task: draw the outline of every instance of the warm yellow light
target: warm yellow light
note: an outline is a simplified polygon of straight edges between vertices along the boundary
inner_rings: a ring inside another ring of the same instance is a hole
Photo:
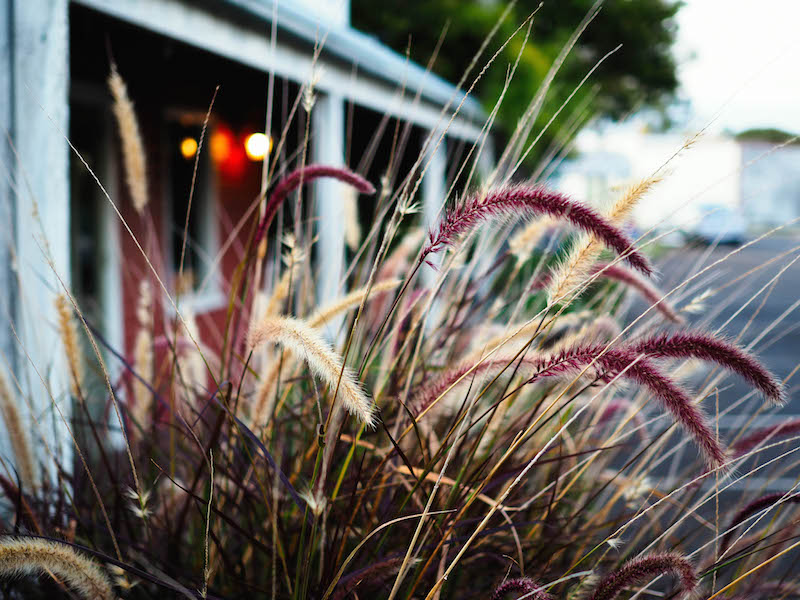
[[[247,136],[245,143],[245,150],[247,155],[250,160],[255,161],[262,160],[268,155],[272,148],[272,139],[263,133],[254,133]]]
[[[196,152],[198,147],[198,143],[194,138],[190,137],[186,137],[181,141],[180,146],[180,151],[182,155],[186,160],[190,159],[194,156]]]
[[[219,127],[211,135],[209,141],[209,153],[214,162],[218,164],[222,163],[228,159],[231,153],[232,143],[232,133],[227,128]]]

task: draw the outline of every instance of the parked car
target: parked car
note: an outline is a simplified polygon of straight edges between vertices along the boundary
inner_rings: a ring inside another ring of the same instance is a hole
[[[690,234],[690,240],[705,244],[728,244],[737,245],[744,242],[747,234],[747,221],[740,211],[732,208],[721,206],[710,206],[703,209],[704,215]]]

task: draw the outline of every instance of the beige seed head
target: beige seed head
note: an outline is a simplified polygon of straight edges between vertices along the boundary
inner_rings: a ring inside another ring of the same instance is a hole
[[[80,353],[76,328],[66,295],[60,294],[56,298],[55,303],[58,316],[58,327],[67,360],[68,367],[70,371],[70,384],[72,393],[75,398],[80,397],[80,388],[83,378],[83,364]]]
[[[148,383],[152,383],[154,378],[152,294],[148,280],[141,280],[139,291],[139,299],[136,312],[139,326],[134,343],[134,368],[136,373]],[[135,377],[132,385],[134,404],[131,408],[134,419],[141,427],[145,428],[149,425],[149,421],[153,399],[152,394],[146,385]]]
[[[567,257],[553,270],[548,287],[548,298],[551,303],[568,303],[591,275],[591,269],[604,248],[602,241],[592,235],[584,233],[577,237]],[[626,221],[641,198],[653,188],[662,178],[658,176],[653,176],[642,180],[629,188],[607,209],[606,215],[613,224],[622,225]]]
[[[142,214],[148,202],[146,166],[144,146],[133,104],[128,95],[127,88],[115,65],[112,65],[112,70],[108,78],[108,84],[113,100],[112,109],[118,125],[122,147],[122,154],[126,175],[126,182],[134,207],[138,213]]]
[[[362,234],[358,211],[358,194],[356,189],[350,186],[342,186],[343,201],[342,208],[344,212],[345,232],[345,240],[348,247],[354,251],[358,249],[361,240]]]
[[[13,577],[21,575],[50,574],[59,578],[82,597],[88,600],[114,600],[113,589],[106,575],[95,561],[77,552],[70,546],[42,539],[5,537],[0,539],[0,576]]]
[[[553,227],[556,222],[553,218],[543,217],[538,219],[533,220],[520,229],[509,241],[509,251],[519,262],[523,262],[531,256],[532,251],[547,232],[549,228]]]
[[[323,338],[320,333],[301,320],[287,317],[267,316],[250,332],[248,346],[252,349],[266,342],[276,343],[288,349],[307,364],[314,375],[326,383],[330,389],[338,389],[345,406],[349,412],[369,427],[375,427],[376,419],[374,406],[362,389],[354,374],[349,368],[343,367],[342,359]]]
[[[309,327],[317,328],[321,327],[340,314],[356,306],[359,306],[366,295],[368,290],[366,286],[362,288],[354,291],[320,309],[311,316],[308,320]],[[400,280],[394,279],[382,281],[375,283],[369,291],[371,297],[380,295],[396,288],[403,282]]]
[[[30,490],[37,487],[38,479],[34,466],[34,454],[28,433],[29,427],[24,424],[20,414],[16,397],[12,396],[4,375],[0,371],[0,408],[15,459],[15,466],[22,484]]]

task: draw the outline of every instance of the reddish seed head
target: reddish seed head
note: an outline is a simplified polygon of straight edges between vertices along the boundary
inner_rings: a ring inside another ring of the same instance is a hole
[[[703,413],[684,389],[660,371],[654,363],[628,348],[608,348],[602,344],[568,348],[551,357],[523,357],[521,364],[526,373],[534,373],[527,382],[532,383],[540,379],[578,373],[593,362],[598,377],[603,381],[608,382],[619,376],[648,389],[652,394],[692,438],[700,449],[707,463],[712,466],[722,466],[726,460],[726,454],[716,438]],[[409,408],[417,416],[462,377],[468,382],[484,373],[499,370],[509,365],[509,358],[487,359],[478,366],[463,364],[445,372],[414,395]],[[515,370],[511,365],[509,372]]]
[[[622,399],[613,400],[606,405],[597,422],[597,426],[601,427],[610,421],[619,413],[627,412],[631,408],[632,404],[631,399]],[[632,419],[637,427],[642,427],[640,430],[642,436],[646,436],[646,432],[643,427],[645,421],[640,412],[633,413]]]
[[[310,165],[293,171],[278,182],[269,198],[264,215],[259,224],[254,239],[254,244],[258,244],[265,234],[284,199],[302,183],[308,183],[316,179],[324,177],[333,178],[353,186],[362,194],[371,194],[375,192],[374,186],[364,178],[344,167],[335,167],[320,165]]]
[[[415,417],[420,415],[425,410],[438,398],[459,382],[463,382],[466,386],[486,373],[497,373],[506,368],[507,373],[514,373],[516,362],[512,362],[508,356],[499,358],[488,358],[479,363],[473,362],[464,362],[445,371],[415,392],[408,405],[409,410]],[[527,372],[531,369],[536,369],[540,363],[537,359],[525,357],[516,361],[521,361]]]
[[[648,389],[653,395],[694,440],[710,465],[721,466],[726,461],[726,455],[713,433],[704,414],[694,403],[686,391],[663,373],[650,361],[641,357],[641,354],[626,348],[608,348],[602,345],[569,348],[551,358],[541,368],[539,373],[532,380],[578,370],[593,362],[602,381],[610,381],[618,375]]]
[[[448,210],[437,230],[431,230],[428,243],[423,250],[421,260],[453,243],[458,236],[487,220],[500,217],[536,217],[544,215],[567,220],[576,227],[595,236],[626,259],[632,266],[648,275],[653,271],[647,261],[635,248],[633,241],[617,227],[593,209],[558,192],[549,190],[542,186],[520,186],[502,187],[485,195],[474,194],[464,202]]]
[[[687,559],[675,553],[657,553],[628,561],[619,569],[609,574],[599,582],[590,600],[613,600],[626,588],[636,584],[643,583],[656,576],[667,573],[672,573],[678,577],[681,591],[689,595],[697,588],[697,578],[693,567]]]
[[[504,600],[508,597],[516,599],[523,596],[526,600],[551,600],[552,596],[546,593],[541,586],[531,579],[523,577],[509,580],[506,581],[496,588],[490,600]],[[510,597],[509,594],[515,594]]]
[[[340,580],[331,596],[331,600],[342,600],[353,597],[353,592],[357,591],[361,597],[368,597],[368,595],[364,595],[364,590],[373,590],[378,586],[396,574],[403,562],[403,558],[395,557],[394,558],[384,559],[369,566],[344,576]]]
[[[754,431],[753,433],[741,439],[732,446],[734,459],[742,456],[761,444],[763,442],[777,438],[781,438],[793,435],[800,432],[800,419],[793,419]]]
[[[623,376],[648,389],[681,426],[693,439],[703,454],[708,464],[712,466],[722,466],[726,460],[726,454],[716,438],[704,414],[684,389],[658,369],[653,363],[644,359],[636,360],[635,354],[623,349],[610,349],[600,359],[600,364],[611,373],[621,373],[625,370]]]
[[[780,382],[752,356],[734,344],[707,334],[695,332],[682,332],[677,334],[663,333],[633,344],[631,350],[659,358],[694,358],[714,362],[738,374],[761,392],[764,397],[777,406],[785,402],[785,393]]]

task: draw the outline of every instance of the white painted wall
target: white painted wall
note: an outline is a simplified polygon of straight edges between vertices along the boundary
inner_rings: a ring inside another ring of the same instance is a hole
[[[46,253],[53,258],[55,271],[67,287],[70,281],[69,246],[69,150],[64,136],[68,130],[68,103],[69,61],[67,0],[10,0],[12,21],[6,23],[12,52],[10,96],[12,108],[8,125],[16,151],[13,162],[6,165],[17,187],[11,203],[13,207],[12,222],[15,229],[16,277],[12,313],[21,343],[16,345],[17,352],[15,373],[22,384],[24,396],[31,402],[40,422],[39,429],[32,428],[35,448],[42,449],[41,438],[46,439],[52,451],[60,454],[63,460],[69,461],[70,448],[61,415],[54,409],[53,398],[66,419],[70,419],[70,404],[64,358],[54,334],[57,321],[54,301],[56,294],[63,291],[62,284],[45,258]],[[21,398],[20,409],[30,419],[27,403]]]

